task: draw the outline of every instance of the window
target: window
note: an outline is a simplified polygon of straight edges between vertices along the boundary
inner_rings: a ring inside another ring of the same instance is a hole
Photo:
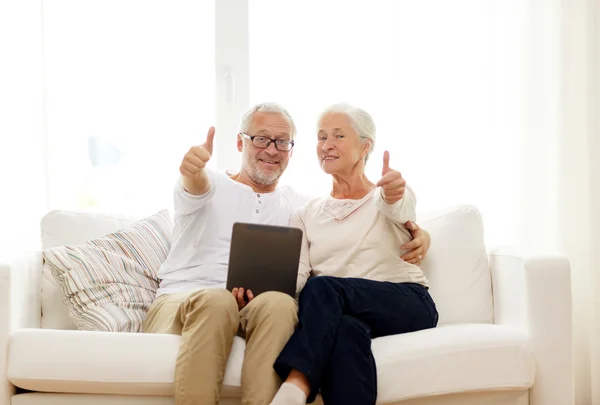
[[[392,168],[401,171],[418,196],[419,212],[461,203],[475,204],[483,213],[489,244],[509,242],[518,219],[515,196],[521,191],[518,130],[520,45],[519,1],[465,0],[417,2],[405,0],[310,0],[299,2],[272,0],[167,1],[115,0],[96,2],[88,0],[44,0],[44,52],[50,207],[141,213],[172,206],[172,190],[182,156],[190,146],[203,142],[209,125],[218,126],[212,167],[234,169],[241,156],[233,145],[240,115],[253,103],[274,100],[290,110],[300,131],[292,160],[282,181],[310,194],[328,193],[331,180],[321,172],[315,156],[315,129],[317,114],[330,103],[344,101],[360,106],[372,114],[377,124],[377,144],[367,168],[370,179],[377,182],[381,172],[383,150],[390,150]]]
[[[45,0],[44,5],[44,50],[47,129],[49,160],[49,204],[51,208],[72,209],[95,209],[112,212],[140,214],[172,206],[172,192],[181,159],[189,147],[202,142],[210,125],[214,125],[214,4],[210,1],[180,0],[108,0],[99,2],[88,0]]]
[[[425,2],[387,0],[282,2],[275,0],[250,0],[249,30],[250,70],[249,91],[251,104],[265,100],[275,100],[287,107],[295,119],[300,133],[285,180],[305,192],[321,194],[330,191],[331,179],[321,172],[315,157],[316,121],[319,112],[330,103],[343,101],[362,107],[374,116],[377,126],[377,143],[367,167],[369,178],[376,183],[381,175],[383,150],[390,150],[390,166],[402,172],[417,194],[419,212],[461,203],[476,204],[483,213],[492,243],[509,241],[514,224],[507,220],[514,211],[511,205],[519,186],[517,179],[518,160],[511,162],[518,141],[511,125],[516,125],[515,91],[518,46],[512,41],[517,35],[513,21],[516,3],[473,0],[441,0]]]

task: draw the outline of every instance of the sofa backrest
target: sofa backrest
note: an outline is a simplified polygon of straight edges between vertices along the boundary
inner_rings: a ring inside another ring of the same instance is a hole
[[[436,303],[440,317],[439,324],[468,323],[493,323],[492,291],[487,252],[484,243],[482,218],[476,207],[463,205],[436,212],[419,213],[419,225],[431,233],[432,245],[421,267],[430,281],[430,291]],[[66,211],[51,211],[41,220],[42,244],[44,249],[52,247],[78,244],[90,239],[110,233],[142,219],[137,217]],[[42,314],[41,327],[49,329],[76,329],[63,302],[64,298],[49,269],[44,265],[42,275]]]

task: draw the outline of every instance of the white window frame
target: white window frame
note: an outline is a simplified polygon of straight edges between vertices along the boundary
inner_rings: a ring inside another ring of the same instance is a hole
[[[218,169],[236,171],[239,167],[241,158],[234,146],[236,141],[241,116],[249,107],[249,9],[248,0],[215,0],[215,62],[216,82],[215,86],[216,118],[215,154]]]

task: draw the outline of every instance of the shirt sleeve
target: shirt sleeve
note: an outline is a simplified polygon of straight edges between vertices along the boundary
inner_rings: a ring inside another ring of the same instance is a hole
[[[297,292],[297,296],[303,288],[311,274],[311,270],[309,250],[310,246],[307,238],[305,225],[299,211],[292,215],[290,222],[290,227],[294,227],[300,229],[303,233],[301,250],[299,266],[298,272],[296,294]]]
[[[206,204],[213,196],[217,187],[217,183],[215,180],[215,175],[213,171],[207,168],[205,168],[210,184],[209,191],[201,195],[195,195],[186,191],[183,184],[183,178],[180,176],[177,181],[174,192],[174,210],[176,218],[189,215],[195,212]]]
[[[388,204],[383,200],[381,187],[376,190],[374,195],[377,209],[393,222],[398,225],[404,226],[407,221],[416,222],[416,198],[411,188],[406,186],[404,194],[402,199],[393,204]]]

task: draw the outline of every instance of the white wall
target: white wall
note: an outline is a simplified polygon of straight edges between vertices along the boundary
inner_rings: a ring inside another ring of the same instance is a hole
[[[46,208],[46,183],[44,163],[43,108],[42,47],[41,0],[2,0],[0,4],[0,259],[8,253],[34,246],[39,238],[39,220]]]

